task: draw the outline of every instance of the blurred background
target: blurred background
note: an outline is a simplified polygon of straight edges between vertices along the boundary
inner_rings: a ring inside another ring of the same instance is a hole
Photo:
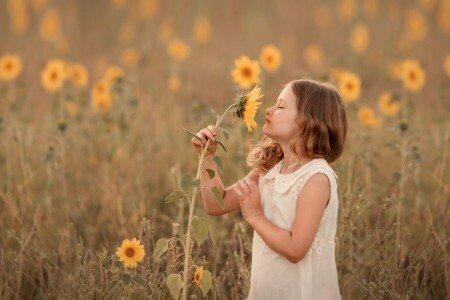
[[[246,155],[251,145],[260,140],[265,108],[272,106],[284,85],[293,79],[306,78],[331,82],[339,89],[346,103],[349,122],[347,145],[343,156],[332,166],[338,174],[339,210],[336,252],[340,288],[344,299],[447,299],[450,295],[448,230],[449,226],[450,60],[450,0],[382,1],[378,0],[300,1],[109,0],[89,1],[33,0],[0,0],[0,299],[95,299],[129,298],[130,292],[139,299],[171,297],[164,283],[168,273],[181,270],[183,250],[173,244],[167,255],[155,262],[152,256],[155,241],[161,237],[184,236],[189,205],[182,201],[166,204],[164,199],[179,183],[182,173],[195,174],[198,162],[185,128],[193,132],[215,122],[214,110],[221,115],[237,95],[259,83],[264,94],[263,103],[256,117],[259,126],[250,134],[240,120],[229,117],[224,124],[231,136],[224,142],[229,152],[218,152],[224,163],[223,181],[227,186],[247,174]],[[215,244],[209,239],[200,247],[194,247],[193,261],[213,273],[213,285],[207,299],[243,299],[248,293],[252,230],[237,212],[221,217],[210,217],[216,236]],[[147,283],[112,283],[124,267],[112,256],[123,239],[135,237],[144,240],[148,259],[135,270]],[[201,291],[194,285],[190,288],[191,299],[202,298]],[[197,200],[196,215],[206,217]]]

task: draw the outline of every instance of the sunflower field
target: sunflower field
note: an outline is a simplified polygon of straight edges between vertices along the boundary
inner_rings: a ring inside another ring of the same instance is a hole
[[[214,161],[218,168],[207,172],[212,177],[218,170],[226,187],[250,172],[245,160],[250,147],[263,137],[261,131],[266,108],[271,107],[285,84],[294,79],[306,78],[334,83],[345,99],[349,128],[344,155],[331,165],[338,175],[339,212],[336,237],[336,261],[342,299],[450,299],[449,227],[450,215],[450,0],[329,0],[307,1],[104,0],[92,1],[58,0],[0,0],[0,299],[245,299],[249,291],[253,231],[239,211],[218,217],[205,215],[198,190],[198,176],[204,156],[198,156],[191,143],[192,134],[211,123],[221,126],[219,147]],[[251,115],[241,115],[239,105],[252,98]]]

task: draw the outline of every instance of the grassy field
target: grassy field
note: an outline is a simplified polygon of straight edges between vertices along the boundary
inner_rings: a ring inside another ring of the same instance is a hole
[[[336,251],[340,289],[344,299],[450,299],[449,241],[450,189],[450,0],[379,1],[375,0],[295,1],[113,0],[85,1],[39,0],[0,0],[0,299],[169,299],[181,286],[167,283],[171,274],[183,274],[190,204],[186,199],[166,203],[165,198],[174,190],[181,190],[183,174],[196,175],[198,160],[185,128],[193,132],[217,121],[212,109],[221,115],[239,93],[248,91],[257,82],[265,97],[256,117],[258,125],[250,134],[240,120],[227,117],[222,125],[229,133],[229,139],[221,138],[228,151],[217,150],[224,167],[222,178],[227,186],[247,174],[246,156],[250,146],[263,137],[260,131],[265,109],[272,105],[285,83],[300,77],[332,82],[340,89],[346,102],[350,128],[344,155],[332,165],[338,176],[339,210]],[[202,289],[193,281],[197,265],[212,274],[212,283],[206,299],[244,299],[249,288],[252,231],[239,212],[220,217],[207,217],[198,198],[192,213],[201,220],[209,219],[215,243],[208,237],[200,246],[196,242],[189,257],[188,298],[201,300],[207,281],[202,281]],[[125,268],[115,253],[124,239],[139,239],[146,253],[136,268]],[[168,239],[166,252],[156,242],[161,238]]]

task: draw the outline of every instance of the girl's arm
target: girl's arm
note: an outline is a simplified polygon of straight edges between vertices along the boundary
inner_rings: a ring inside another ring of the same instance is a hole
[[[317,233],[323,213],[331,194],[330,189],[330,184],[327,176],[320,173],[312,175],[303,188],[297,201],[297,205],[296,214],[291,231],[280,228],[270,222],[262,213],[260,196],[258,188],[253,182],[245,179],[239,183],[239,192],[241,203],[241,208],[245,219],[254,229],[266,244],[274,251],[280,254],[293,263],[297,263],[305,257]]]

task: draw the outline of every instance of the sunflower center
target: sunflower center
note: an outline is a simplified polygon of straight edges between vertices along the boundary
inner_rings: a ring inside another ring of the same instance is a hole
[[[415,72],[411,72],[409,73],[409,77],[413,82],[416,78],[416,76]]]
[[[252,70],[250,68],[246,67],[242,69],[241,72],[243,76],[248,78],[251,77],[252,73]]]
[[[266,61],[269,63],[271,63],[273,61],[273,57],[270,55],[269,55],[266,57]]]
[[[8,62],[10,63],[6,63],[5,68],[7,71],[11,70],[13,67],[12,63]]]
[[[54,70],[51,74],[51,76],[50,76],[52,80],[57,80],[58,78],[58,73],[55,71]]]
[[[347,83],[347,88],[350,90],[354,89],[353,88],[353,84],[351,83]]]
[[[127,248],[126,252],[125,250],[125,254],[127,257],[131,257],[130,258],[134,256],[135,252],[133,248]]]

